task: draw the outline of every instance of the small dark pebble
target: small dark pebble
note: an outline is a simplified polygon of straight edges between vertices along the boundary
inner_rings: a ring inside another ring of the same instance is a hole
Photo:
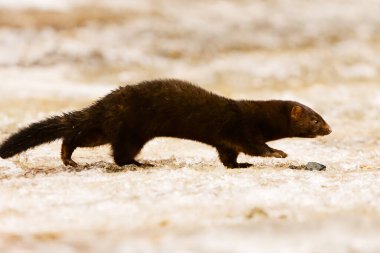
[[[316,170],[321,171],[326,170],[326,166],[322,164],[314,162],[308,162],[306,165],[306,169],[309,170]]]
[[[316,170],[317,171],[321,171],[326,170],[326,166],[322,164],[314,162],[309,162],[305,165],[299,165],[301,166],[291,165],[288,167],[291,169],[304,170],[308,170],[312,171]]]

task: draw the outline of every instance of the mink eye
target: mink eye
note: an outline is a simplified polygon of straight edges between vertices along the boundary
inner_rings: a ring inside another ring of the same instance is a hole
[[[313,121],[314,124],[319,124],[319,120],[315,119]]]

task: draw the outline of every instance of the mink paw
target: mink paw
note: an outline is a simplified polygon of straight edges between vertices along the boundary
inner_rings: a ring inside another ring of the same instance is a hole
[[[227,168],[232,169],[243,168],[247,168],[253,166],[253,164],[247,163],[235,163],[233,164],[225,165]]]
[[[71,159],[66,159],[64,160],[63,161],[64,165],[67,166],[76,167],[79,165]]]
[[[288,155],[284,152],[280,150],[272,149],[272,152],[265,155],[267,157],[283,158],[286,158],[287,156]]]
[[[236,168],[247,168],[253,166],[253,164],[247,163],[238,163],[237,165],[238,167]]]
[[[273,155],[273,157],[280,158],[286,158],[288,155],[284,152],[280,150],[276,150],[272,153]]]
[[[133,160],[135,161],[130,164],[133,164],[139,167],[143,168],[147,168],[154,167],[154,165],[149,163],[141,163],[137,161]]]

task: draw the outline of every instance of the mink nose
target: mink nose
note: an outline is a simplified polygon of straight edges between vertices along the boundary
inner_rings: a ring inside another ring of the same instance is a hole
[[[332,131],[331,127],[330,126],[326,124],[325,128],[324,128],[326,135],[330,134]]]

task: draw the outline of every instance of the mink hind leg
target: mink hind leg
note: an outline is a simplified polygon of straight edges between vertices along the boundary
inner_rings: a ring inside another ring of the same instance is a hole
[[[231,148],[220,146],[216,148],[217,149],[219,156],[220,161],[228,168],[247,168],[251,166],[253,165],[249,163],[239,163],[237,162],[238,152]]]
[[[77,162],[73,161],[71,157],[74,151],[78,147],[94,147],[105,144],[108,142],[105,136],[99,129],[94,129],[86,132],[82,132],[78,135],[73,134],[73,135],[64,136],[61,149],[61,158],[63,162],[66,166],[70,166],[77,167]]]
[[[65,164],[63,165],[76,167],[78,164],[74,161],[73,161],[71,157],[73,153],[77,146],[69,139],[71,138],[64,138],[62,143],[61,150],[61,160]]]
[[[135,160],[135,158],[144,146],[146,141],[136,137],[130,134],[124,135],[126,134],[119,134],[111,143],[115,163],[119,166],[121,166],[133,164],[139,166],[152,166],[149,164],[142,164]]]

